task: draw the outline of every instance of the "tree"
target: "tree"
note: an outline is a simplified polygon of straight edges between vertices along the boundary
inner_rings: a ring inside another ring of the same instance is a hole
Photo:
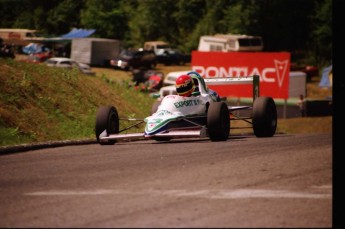
[[[154,0],[85,0],[81,1],[69,0],[0,0],[0,12],[1,17],[0,28],[23,28],[40,30],[51,36],[58,36],[66,33],[74,27],[96,29],[94,36],[105,38],[117,39],[121,41],[124,47],[141,47],[146,40],[163,40],[186,52],[197,49],[200,36],[221,33],[237,33],[262,36],[264,41],[264,51],[290,51],[294,62],[296,57],[313,65],[332,58],[332,0],[200,0],[166,0],[162,1]],[[296,53],[304,53],[300,56],[296,56]]]
[[[95,0],[87,0],[84,7],[81,11],[81,25],[85,28],[96,29],[96,34],[98,37],[114,39],[123,40],[128,27],[127,24],[128,18],[125,13],[120,7],[121,5],[121,1]]]
[[[221,25],[217,22],[223,17],[223,9],[232,1],[226,0],[215,1],[209,0],[202,1],[193,1],[188,5],[184,5],[190,8],[192,10],[186,9],[193,14],[186,14],[192,23],[185,27],[188,29],[194,28],[187,35],[183,35],[187,38],[183,40],[184,49],[189,51],[197,49],[200,36],[205,35],[219,33]],[[180,12],[180,20],[184,18]],[[181,7],[179,8],[184,12]],[[183,7],[183,4],[179,5]]]
[[[262,35],[262,29],[260,26],[260,22],[262,19],[260,15],[262,3],[254,0],[246,0],[244,1],[233,1],[233,3],[228,5],[224,7],[223,12],[224,10],[224,17],[219,20],[219,29],[221,33],[245,34],[256,35]]]
[[[314,48],[317,58],[317,62],[321,63],[325,65],[329,65],[332,60],[332,51],[333,47],[332,40],[332,7],[332,0],[324,0],[324,1],[317,3],[315,9],[315,14],[312,18],[312,23],[313,29],[311,33],[311,39],[313,40]]]
[[[130,16],[129,23],[128,21],[129,30],[127,34],[128,43],[137,47],[141,47],[145,41],[152,40],[162,40],[170,42],[172,41],[171,39],[177,32],[177,26],[172,15],[176,10],[176,1],[172,0],[159,1],[153,0],[148,0],[144,1],[136,1],[135,11],[129,12]]]
[[[190,0],[192,1],[179,0],[177,4],[177,9],[172,15],[174,19],[177,28],[176,33],[171,35],[171,38],[174,42],[178,48],[185,52],[189,52],[193,50],[197,49],[200,35],[202,33],[199,28],[198,24],[200,20],[206,12],[206,7],[207,3],[203,0]]]
[[[48,32],[51,34],[57,35],[61,35],[69,32],[72,28],[76,28],[80,27],[80,10],[82,9],[83,5],[83,1],[65,0],[61,1],[59,1],[59,3],[54,7],[49,10],[48,13],[46,21],[47,21],[46,27]]]

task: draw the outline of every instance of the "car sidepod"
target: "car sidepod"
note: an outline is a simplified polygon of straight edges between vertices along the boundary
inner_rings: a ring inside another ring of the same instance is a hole
[[[110,140],[102,141],[100,140],[100,136],[108,136],[112,134],[116,134],[119,133],[119,118],[118,113],[115,107],[111,106],[103,106],[101,107],[100,107],[97,113],[96,120],[95,132],[97,140],[98,143],[102,145],[110,145],[115,144],[115,140]]]
[[[227,106],[226,103],[222,102],[214,102],[209,104],[207,115],[207,128],[209,136],[212,142],[213,141],[226,141],[228,138],[230,130],[230,120],[229,111]]]
[[[253,105],[253,109],[252,124],[254,133],[256,137],[271,137],[275,134],[277,125],[277,113],[276,106],[274,100],[270,97],[257,97],[254,101]]]

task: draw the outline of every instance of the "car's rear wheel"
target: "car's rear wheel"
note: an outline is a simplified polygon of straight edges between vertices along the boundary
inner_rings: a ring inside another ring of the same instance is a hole
[[[227,106],[226,103],[222,102],[214,102],[209,105],[207,115],[207,128],[209,136],[212,142],[213,141],[226,141],[228,138],[230,130],[230,122],[229,111]]]
[[[274,100],[270,97],[260,97],[256,98],[253,104],[253,111],[252,124],[254,133],[256,137],[271,137],[275,134],[277,125],[277,113],[276,106]]]
[[[115,107],[111,106],[103,106],[101,107],[100,107],[97,113],[96,120],[95,135],[96,133],[97,142],[102,145],[110,145],[115,144],[115,140],[111,140],[104,142],[100,140],[100,135],[106,133],[106,137],[112,134],[118,134],[119,132],[119,118],[118,113]]]

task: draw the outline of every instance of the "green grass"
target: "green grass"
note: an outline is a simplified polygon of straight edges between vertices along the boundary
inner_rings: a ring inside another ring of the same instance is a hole
[[[95,138],[94,133],[95,120],[98,107],[104,105],[112,105],[116,107],[121,117],[132,117],[141,118],[146,117],[149,113],[154,100],[146,94],[127,87],[128,81],[123,80],[119,81],[113,80],[108,80],[105,76],[99,77],[91,76],[82,74],[76,71],[48,67],[42,64],[33,64],[9,60],[0,59],[0,78],[1,82],[0,89],[0,145],[3,146],[46,141],[73,139]]]

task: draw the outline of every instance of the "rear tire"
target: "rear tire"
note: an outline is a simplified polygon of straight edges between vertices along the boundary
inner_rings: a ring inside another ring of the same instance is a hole
[[[270,97],[259,97],[255,99],[253,106],[253,113],[252,122],[254,133],[256,137],[271,137],[275,134],[277,126],[277,113],[276,106],[274,100]]]
[[[226,141],[228,138],[230,130],[230,122],[229,111],[227,106],[226,103],[222,102],[214,102],[209,105],[207,115],[207,128],[209,136],[212,142],[213,141]]]
[[[96,120],[95,135],[96,133],[97,142],[102,145],[111,145],[115,144],[116,140],[110,140],[107,142],[101,142],[99,138],[100,134],[105,130],[106,130],[108,136],[112,134],[118,134],[119,132],[119,118],[118,113],[115,107],[111,106],[104,106],[100,107],[97,113]]]

